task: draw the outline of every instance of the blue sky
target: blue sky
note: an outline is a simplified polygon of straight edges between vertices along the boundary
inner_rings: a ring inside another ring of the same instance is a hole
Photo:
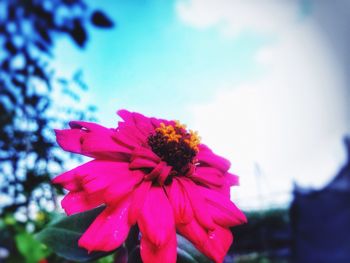
[[[101,121],[110,125],[114,124],[114,111],[119,108],[126,108],[167,117],[186,118],[186,107],[190,104],[210,99],[213,95],[217,86],[227,79],[236,83],[260,73],[261,69],[254,61],[256,51],[268,41],[266,37],[250,32],[243,32],[232,41],[218,32],[215,27],[203,30],[196,30],[182,23],[177,17],[174,1],[105,1],[100,2],[97,7],[104,9],[118,24],[113,30],[92,30],[91,39],[85,50],[81,51],[73,47],[68,40],[61,42],[56,52],[58,68],[61,73],[68,75],[77,68],[83,68],[85,80],[90,88],[89,94],[103,115]]]
[[[345,159],[341,138],[349,132],[347,99],[348,85],[344,68],[350,61],[337,54],[347,54],[344,36],[348,35],[335,5],[315,0],[283,1],[196,0],[152,1],[119,1],[91,1],[92,5],[105,10],[115,21],[117,25],[113,30],[91,30],[91,38],[85,50],[76,49],[68,39],[62,39],[57,47],[55,64],[57,72],[68,77],[77,69],[82,69],[90,90],[84,95],[84,101],[95,104],[98,108],[97,117],[103,125],[112,127],[117,125],[116,110],[122,108],[141,112],[148,115],[180,120],[198,131],[206,144],[210,145],[216,152],[225,156],[232,161],[232,171],[241,177],[241,186],[233,190],[233,199],[246,209],[286,204],[291,200],[291,192],[294,181],[306,187],[322,188],[335,174]]]

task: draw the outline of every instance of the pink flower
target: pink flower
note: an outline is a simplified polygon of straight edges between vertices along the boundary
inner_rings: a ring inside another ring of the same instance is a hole
[[[176,262],[177,250],[176,231],[190,240],[198,250],[216,262],[222,262],[232,242],[233,238],[229,228],[246,222],[246,217],[230,200],[230,187],[238,184],[238,177],[228,172],[231,162],[213,153],[206,145],[199,143],[199,138],[195,132],[189,131],[178,122],[146,117],[138,113],[121,110],[117,112],[123,120],[116,129],[109,129],[94,123],[75,121],[70,122],[71,129],[63,130],[56,130],[57,141],[64,150],[92,157],[92,160],[55,178],[53,182],[61,185],[70,192],[62,199],[62,206],[68,215],[85,211],[104,204],[106,207],[80,238],[79,245],[90,251],[111,251],[120,246],[127,237],[131,226],[138,223],[141,233],[141,255],[143,262]]]

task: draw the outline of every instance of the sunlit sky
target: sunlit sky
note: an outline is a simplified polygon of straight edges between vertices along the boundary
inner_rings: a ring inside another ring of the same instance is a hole
[[[118,119],[114,111],[124,108],[148,115],[180,120],[191,128],[198,130],[204,143],[208,144],[213,150],[231,160],[233,172],[240,176],[241,186],[232,190],[232,198],[243,208],[258,208],[289,203],[293,182],[309,187],[322,187],[334,176],[345,158],[341,139],[349,130],[349,115],[345,104],[349,100],[345,70],[350,60],[338,58],[347,45],[339,45],[346,30],[335,7],[323,2],[307,0],[299,1],[180,0],[168,1],[121,1],[101,0],[90,2],[92,6],[105,10],[115,21],[117,25],[113,30],[91,30],[89,43],[83,51],[76,49],[68,39],[61,39],[56,49],[55,67],[60,74],[68,77],[77,69],[83,69],[85,80],[89,87],[84,99],[98,106],[97,118],[104,126],[115,127]],[[324,24],[319,25],[320,18]]]

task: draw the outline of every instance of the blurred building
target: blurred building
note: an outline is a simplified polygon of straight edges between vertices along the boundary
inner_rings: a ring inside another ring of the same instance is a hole
[[[345,142],[347,150],[348,158],[347,162],[332,182],[331,182],[324,188],[320,190],[307,190],[296,187],[294,193],[294,200],[291,209],[292,242],[293,262],[303,263],[304,262],[316,262],[320,263],[325,262],[334,262],[345,263],[350,262],[350,137]]]

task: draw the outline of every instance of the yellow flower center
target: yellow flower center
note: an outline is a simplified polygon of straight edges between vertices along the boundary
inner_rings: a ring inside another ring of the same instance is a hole
[[[200,138],[197,131],[190,130],[187,133],[186,126],[187,125],[182,124],[178,121],[175,121],[175,125],[166,125],[163,123],[160,124],[160,127],[156,128],[156,132],[158,132],[162,134],[167,140],[167,142],[171,142],[173,141],[178,143],[182,138],[185,143],[189,146],[189,147],[197,152],[198,150],[198,146],[200,143]]]
[[[198,147],[200,143],[200,139],[197,133],[193,131],[186,130],[186,126],[181,124],[177,120],[174,124],[168,125],[161,123],[158,128],[156,128],[154,133],[150,134],[148,138],[148,144],[151,148],[153,152],[157,155],[170,166],[172,167],[172,175],[184,175],[190,169],[190,165],[195,164],[196,160],[196,155],[198,152]]]

